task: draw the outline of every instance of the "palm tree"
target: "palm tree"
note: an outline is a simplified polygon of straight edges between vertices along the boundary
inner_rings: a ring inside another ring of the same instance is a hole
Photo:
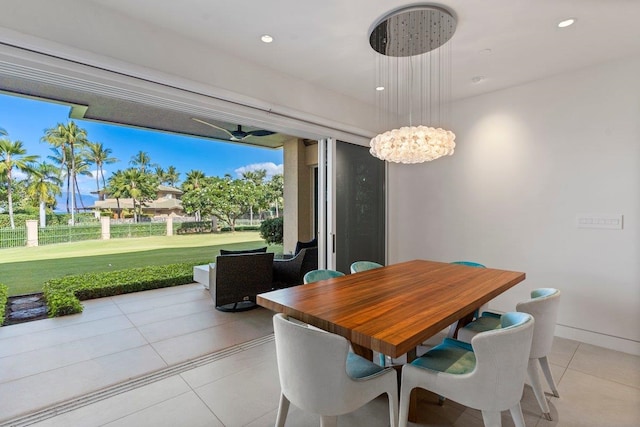
[[[169,166],[165,172],[164,175],[162,182],[163,182],[172,187],[175,187],[179,181],[179,178],[180,174],[174,166]]]
[[[47,205],[55,208],[55,196],[61,194],[62,181],[59,176],[59,169],[53,165],[43,162],[38,164],[36,168],[31,173],[29,177],[29,183],[27,189],[27,195],[34,199],[39,203],[40,227],[46,227],[46,220],[45,209]]]
[[[158,180],[161,184],[164,183],[166,175],[166,173],[162,167],[158,165],[156,166],[155,167],[155,172],[154,172]]]
[[[145,173],[136,168],[130,168],[123,171],[119,171],[113,175],[109,182],[109,191],[112,196],[117,197],[132,197],[134,214],[134,221],[138,222],[139,215],[142,213],[142,207],[146,202],[155,198],[157,194],[157,183],[155,177],[149,173]]]
[[[117,209],[117,214],[118,218],[122,218],[122,211],[120,207],[120,198],[124,197],[124,179],[122,170],[116,170],[109,179],[106,187],[105,187],[110,196],[116,199]]]
[[[112,152],[111,148],[105,148],[102,143],[96,142],[88,142],[86,154],[88,160],[92,163],[96,165],[97,170],[95,178],[96,178],[96,183],[97,193],[100,200],[104,200],[105,195],[104,190],[106,187],[106,181],[104,175],[104,165],[114,163],[118,161],[118,159],[114,157],[110,157]],[[99,180],[100,176],[102,180],[102,193],[100,190]]]
[[[45,130],[45,136],[42,137],[42,140],[50,144],[55,148],[61,148],[62,160],[61,169],[66,166],[67,158],[67,147],[71,164],[69,168],[69,176],[67,180],[67,191],[71,190],[72,194],[71,201],[71,224],[75,224],[75,186],[76,180],[75,176],[76,172],[75,162],[76,158],[75,153],[75,149],[84,147],[88,143],[86,130],[79,127],[72,120],[67,124],[58,123],[55,127]]]
[[[74,161],[75,165],[74,188],[75,186],[74,198],[76,193],[76,191],[81,204],[83,209],[85,208],[84,203],[79,186],[77,177],[81,175],[83,176],[94,177],[90,169],[90,159],[87,158],[84,151],[82,152],[76,153]],[[74,201],[76,208],[78,207],[77,201]]]
[[[141,172],[145,172],[153,166],[150,157],[147,153],[143,151],[139,151],[136,155],[132,156],[129,164],[133,166],[138,168]]]
[[[33,169],[32,163],[38,159],[38,156],[32,155],[26,155],[26,151],[21,141],[11,141],[8,139],[4,138],[0,140],[0,175],[2,175],[6,183],[7,189],[8,208],[9,212],[11,229],[15,228],[13,209],[12,190],[12,184],[13,178],[12,173],[14,169],[20,170],[24,172],[30,173]]]
[[[69,189],[71,184],[70,177],[70,165],[67,161],[68,154],[65,154],[69,149],[56,148],[52,147],[51,150],[53,154],[46,157],[50,160],[56,165],[58,166],[60,178],[64,177],[66,184],[67,191],[66,192],[66,208],[67,214],[71,212],[69,204],[70,198],[70,193]]]
[[[187,173],[186,179],[182,185],[183,191],[187,191],[199,188],[206,177],[203,171],[197,170],[192,170]]]

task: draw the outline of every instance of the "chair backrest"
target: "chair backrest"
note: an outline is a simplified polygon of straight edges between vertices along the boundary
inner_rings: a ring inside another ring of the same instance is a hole
[[[299,253],[301,249],[308,248],[317,247],[318,245],[317,238],[313,238],[313,239],[307,242],[297,241],[295,249],[294,254],[298,254]]]
[[[349,381],[354,381],[346,374],[346,362],[349,349],[349,343],[344,337],[313,328],[309,328],[305,324],[295,323],[282,314],[276,314],[273,319],[277,361],[281,387],[284,394],[295,406],[310,412],[323,414],[336,413],[336,408],[342,408],[345,399],[344,394],[349,388],[345,385]]]
[[[299,283],[303,282],[303,278],[306,273],[310,271],[318,269],[318,246],[314,247],[306,248],[306,250],[303,259],[302,265],[300,271]]]
[[[553,342],[559,304],[561,292],[557,289],[551,288],[534,289],[531,293],[531,300],[521,302],[516,305],[516,311],[531,314],[535,319],[535,326],[530,355],[531,358],[538,358],[546,356],[550,353]]]
[[[477,334],[472,338],[471,342],[476,358],[476,367],[472,373],[476,378],[477,383],[482,385],[483,392],[477,393],[472,397],[473,401],[471,406],[488,410],[501,411],[513,407],[521,398],[525,380],[535,322],[533,316],[526,313],[510,312],[501,315],[501,328]]]
[[[337,277],[344,276],[344,273],[335,270],[323,269],[319,269],[317,270],[313,270],[306,273],[303,278],[303,283],[307,284],[319,281]]]
[[[271,290],[273,279],[273,253],[249,253],[251,254],[228,255],[217,256],[215,269],[210,269],[211,274],[215,274],[214,288],[210,288],[216,307],[243,301],[256,301],[256,294]]]
[[[241,254],[260,253],[265,253],[267,250],[267,246],[259,248],[252,249],[236,250],[232,250],[220,249],[220,255],[237,255]]]
[[[375,262],[369,261],[357,261],[352,263],[350,267],[350,271],[351,273],[355,273],[359,272],[373,269],[382,267],[384,266],[380,264]]]
[[[453,261],[455,262],[451,262],[451,264],[455,264],[473,267],[480,268],[486,268],[486,266],[482,264],[476,262],[466,261]]]

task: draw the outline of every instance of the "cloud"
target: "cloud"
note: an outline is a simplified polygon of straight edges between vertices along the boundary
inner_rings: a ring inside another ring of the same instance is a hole
[[[268,180],[274,175],[283,173],[283,164],[276,165],[272,162],[266,162],[264,163],[256,163],[244,166],[243,166],[234,170],[238,177],[241,177],[243,173],[247,172],[251,172],[259,170],[266,170],[267,178]]]

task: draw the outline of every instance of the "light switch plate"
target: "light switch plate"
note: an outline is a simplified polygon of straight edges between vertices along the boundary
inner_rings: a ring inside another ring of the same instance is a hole
[[[577,228],[582,228],[614,229],[623,229],[623,214],[577,214]]]

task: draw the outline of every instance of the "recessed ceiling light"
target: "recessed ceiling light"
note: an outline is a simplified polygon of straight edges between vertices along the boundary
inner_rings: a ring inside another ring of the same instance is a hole
[[[558,27],[561,28],[565,28],[570,26],[574,24],[575,23],[575,19],[573,18],[569,18],[558,23]]]
[[[487,49],[483,49],[478,52],[483,55],[488,55],[492,53],[492,50],[489,48],[485,48]]]
[[[383,86],[378,86],[377,88],[376,86],[376,91],[382,91],[386,88]]]
[[[262,42],[267,43],[271,43],[273,41],[273,37],[267,34],[263,35],[261,37]]]
[[[481,82],[485,80],[486,78],[483,76],[476,76],[471,79],[472,83],[474,83],[476,84]]]

